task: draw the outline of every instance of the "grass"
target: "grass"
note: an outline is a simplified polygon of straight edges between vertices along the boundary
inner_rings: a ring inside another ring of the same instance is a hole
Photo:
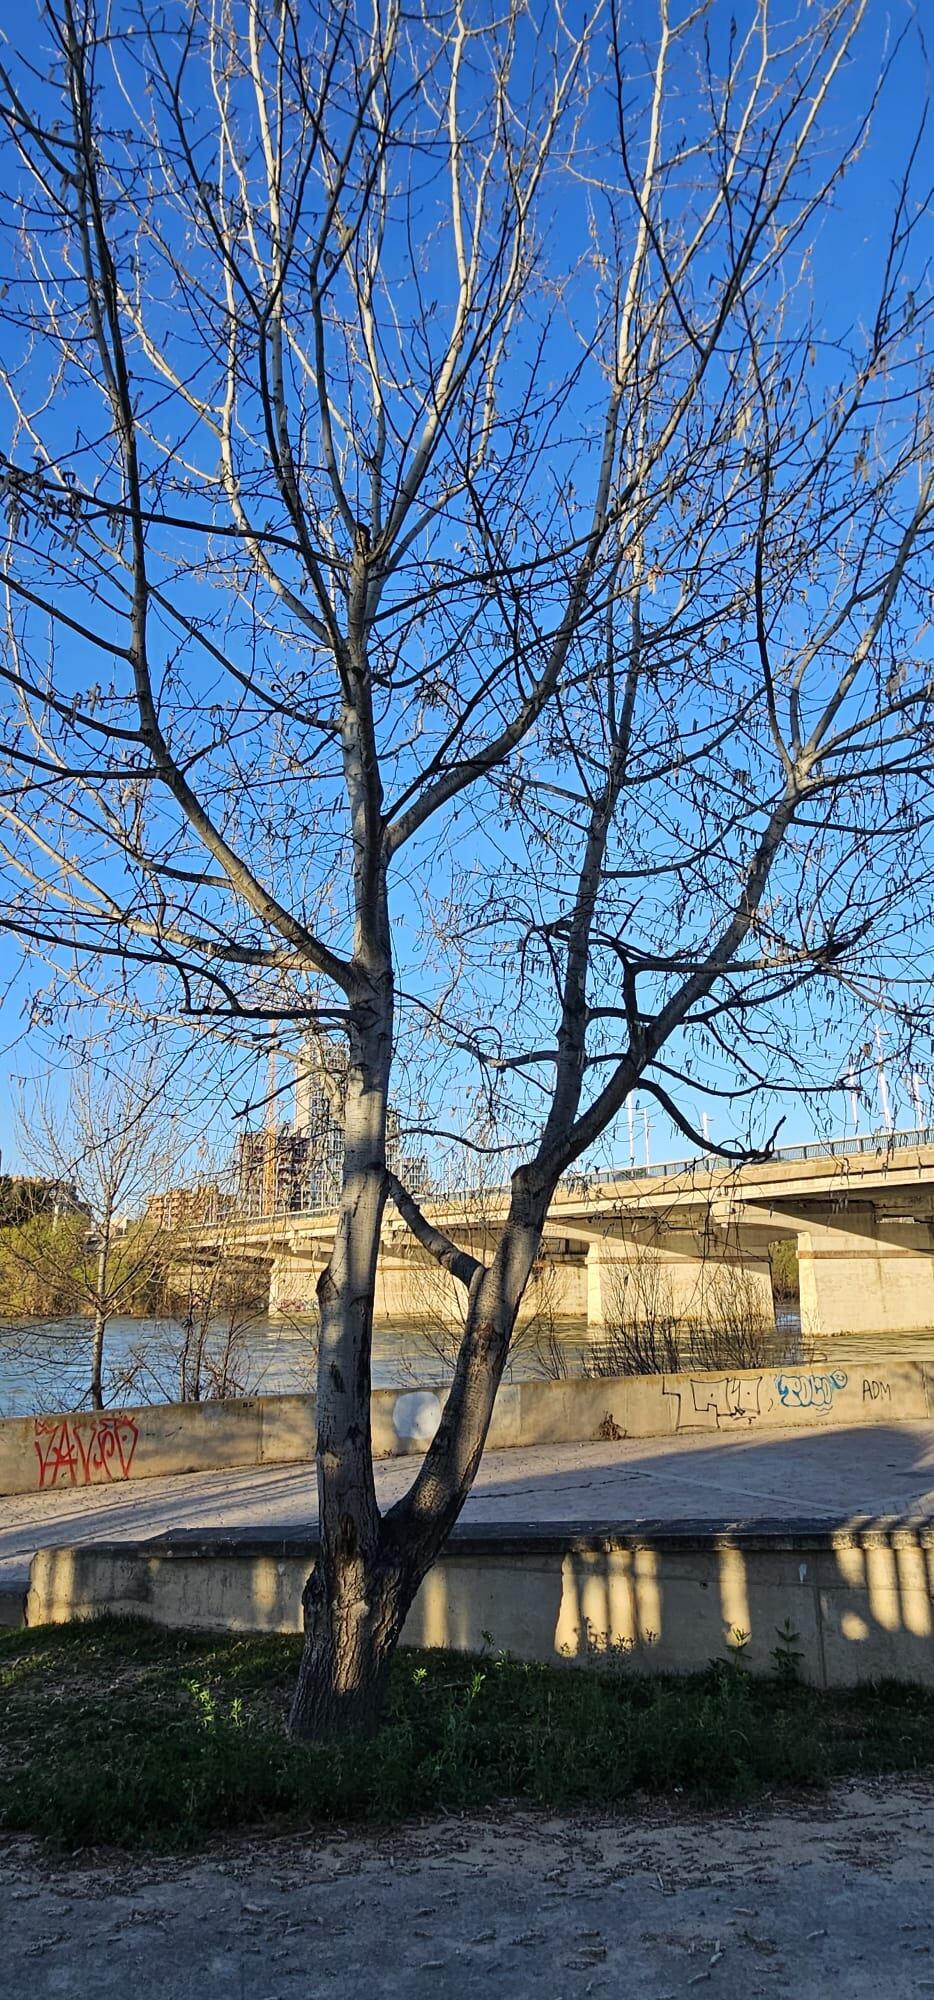
[[[61,1846],[190,1848],[220,1829],[306,1826],[314,1822],[389,1822],[411,1814],[474,1808],[505,1799],[551,1808],[613,1808],[635,1795],[681,1793],[702,1802],[742,1800],[778,1785],[813,1786],[839,1775],[912,1770],[934,1762],[934,1691],[892,1683],[827,1694],[801,1687],[784,1674],[766,1681],[729,1662],[684,1679],[549,1669],[499,1657],[401,1653],[395,1664],[385,1723],[375,1741],[362,1745],[294,1749],[285,1739],[284,1722],[298,1659],[299,1640],[281,1636],[239,1637],[170,1632],[136,1621],[103,1620],[92,1625],[40,1628],[0,1639],[0,1828],[33,1832]]]

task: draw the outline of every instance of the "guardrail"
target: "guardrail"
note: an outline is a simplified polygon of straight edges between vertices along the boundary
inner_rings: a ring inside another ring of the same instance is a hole
[[[688,1159],[567,1172],[558,1185],[574,1190],[626,1181],[664,1180],[732,1165],[736,1171],[747,1165],[768,1165],[873,1154],[887,1154],[934,1144],[934,1125],[917,1128],[839,1138],[777,1148],[760,1160],[729,1162],[716,1152],[700,1153]],[[475,1203],[509,1193],[509,1181],[455,1189],[436,1186],[420,1191],[419,1200]],[[324,1217],[334,1214],[334,1205],[309,1204],[299,1200],[240,1218],[255,1221],[301,1214]]]
[[[913,1149],[925,1144],[934,1144],[934,1127],[927,1127],[807,1143],[800,1145],[777,1148],[760,1160],[728,1162],[714,1152],[696,1155],[688,1160],[592,1171],[564,1178],[589,1184],[622,1179],[670,1178],[705,1167],[731,1164],[738,1168],[748,1165],[767,1165],[783,1162],[793,1162]]]

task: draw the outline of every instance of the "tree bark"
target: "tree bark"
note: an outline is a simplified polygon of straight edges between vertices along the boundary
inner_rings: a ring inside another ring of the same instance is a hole
[[[514,1188],[513,1209],[491,1269],[478,1268],[471,1285],[466,1325],[455,1374],[435,1439],[407,1496],[381,1518],[376,1505],[367,1427],[366,1455],[373,1512],[359,1505],[363,1483],[347,1494],[337,1521],[331,1496],[330,1533],[322,1532],[321,1553],[303,1594],[305,1644],[289,1726],[293,1740],[333,1740],[374,1735],[381,1721],[393,1654],[421,1581],[437,1560],[469,1494],[486,1439],[516,1315],[541,1236],[549,1191],[540,1191],[531,1216],[526,1187]],[[322,1453],[318,1487],[327,1487]]]
[[[103,1409],[102,1374],[104,1343],[107,1321],[106,1292],[109,1246],[109,1227],[98,1253],[96,1292],[92,1340],[90,1387],[90,1398],[93,1409]]]
[[[386,1193],[385,1138],[392,1042],[392,970],[385,958],[376,979],[361,989],[351,1015],[344,1123],[344,1174],[333,1251],[319,1282],[318,1431],[317,1453],[320,1554],[304,1595],[305,1646],[289,1731],[298,1740],[362,1733],[377,1726],[389,1662],[401,1625],[398,1567],[383,1562],[382,1523],[376,1498],[369,1422],[372,1330],[377,1263]]]
[[[297,1741],[365,1738],[375,1734],[382,1717],[392,1658],[413,1592],[405,1589],[399,1567],[377,1556],[374,1562],[345,1552],[341,1561],[327,1561],[323,1552],[304,1589],[303,1606],[306,1638],[289,1723],[290,1736]]]
[[[100,1411],[103,1407],[102,1370],[106,1317],[99,1308],[95,1313],[92,1336],[91,1373],[90,1380],[90,1400],[93,1408]]]

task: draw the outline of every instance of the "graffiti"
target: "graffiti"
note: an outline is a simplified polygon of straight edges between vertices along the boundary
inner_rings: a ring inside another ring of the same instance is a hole
[[[813,1374],[807,1373],[781,1374],[775,1377],[775,1387],[781,1404],[786,1408],[795,1408],[804,1410],[829,1411],[836,1393],[846,1388],[848,1379],[846,1372],[838,1370],[827,1374]]]
[[[124,1480],[129,1476],[138,1439],[138,1426],[133,1418],[123,1413],[101,1417],[89,1415],[35,1419],[34,1444],[39,1464],[39,1490],[65,1486],[82,1486]]]
[[[662,1392],[675,1403],[673,1430],[731,1431],[760,1421],[779,1423],[794,1411],[818,1416],[831,1413],[836,1397],[848,1387],[849,1376],[842,1368],[824,1372],[782,1372],[772,1378],[750,1374],[667,1378]],[[891,1402],[892,1390],[889,1380],[881,1377],[862,1377],[862,1401],[871,1405]]]
[[[670,1388],[666,1384],[664,1394],[676,1397],[678,1402],[675,1428],[702,1428],[718,1430],[756,1421],[762,1413],[761,1404],[762,1376],[727,1376],[722,1377],[691,1379],[687,1388],[681,1385]]]

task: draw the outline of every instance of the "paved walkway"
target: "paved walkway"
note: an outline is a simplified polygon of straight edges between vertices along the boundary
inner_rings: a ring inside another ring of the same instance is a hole
[[[614,1816],[553,1818],[503,1810],[469,1821],[456,1816],[362,1837],[323,1832],[251,1843],[226,1837],[201,1857],[53,1861],[19,1840],[0,1842],[3,1991],[44,2000],[121,2000],[131,1991],[155,2000],[496,2000],[692,2000],[696,1991],[713,2000],[829,2000],[919,2000],[934,1987],[934,1791],[930,1781],[893,1779],[833,1788],[827,1795],[720,1814],[633,1808]]]
[[[730,1522],[753,1518],[847,1520],[854,1516],[904,1514],[934,1518],[934,1424],[890,1425],[857,1428],[779,1431],[724,1437],[692,1436],[492,1452],[485,1457],[463,1519],[481,1522],[561,1521],[618,1526],[643,1519]],[[305,1528],[317,1518],[313,1468],[304,1465],[240,1471],[218,1471],[0,1499],[0,1584],[23,1577],[38,1546],[102,1540],[138,1540],[179,1528]],[[406,1489],[419,1461],[396,1458],[377,1467],[381,1500],[388,1504]]]

